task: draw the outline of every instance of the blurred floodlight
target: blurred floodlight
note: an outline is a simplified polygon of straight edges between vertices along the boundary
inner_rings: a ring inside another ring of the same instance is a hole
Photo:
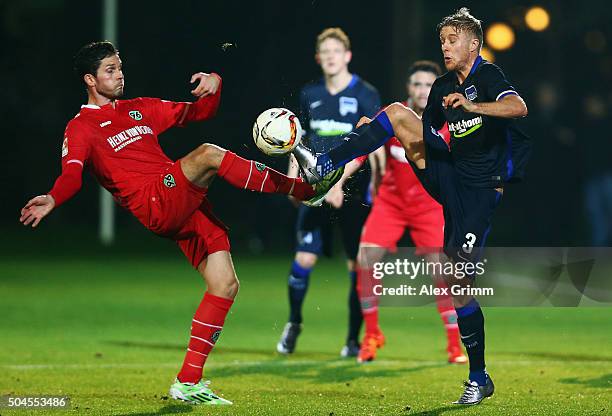
[[[526,12],[525,17],[525,22],[528,28],[534,31],[542,31],[548,28],[550,21],[550,16],[547,10],[538,6],[536,6],[531,8]]]
[[[504,23],[494,23],[487,29],[486,36],[486,42],[492,49],[497,50],[505,50],[513,46],[515,39],[515,35],[513,30],[508,24]]]
[[[485,46],[485,47],[482,48],[480,54],[484,59],[490,62],[495,62],[495,58],[494,54],[490,49]]]

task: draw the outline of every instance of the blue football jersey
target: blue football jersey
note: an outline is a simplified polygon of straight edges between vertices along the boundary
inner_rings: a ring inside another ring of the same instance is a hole
[[[377,89],[356,75],[353,75],[350,83],[345,89],[334,95],[330,94],[325,85],[324,78],[308,84],[302,89],[300,96],[300,119],[305,132],[304,136],[306,144],[317,152],[324,152],[340,144],[344,136],[352,131],[362,116],[372,117],[380,108],[380,99]]]

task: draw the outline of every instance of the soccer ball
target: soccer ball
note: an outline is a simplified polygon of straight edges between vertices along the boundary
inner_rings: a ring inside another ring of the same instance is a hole
[[[262,152],[270,156],[278,156],[286,154],[290,152],[300,143],[303,131],[300,123],[296,115],[289,110],[282,108],[272,108],[261,113],[257,118],[253,126],[253,138],[256,145]]]

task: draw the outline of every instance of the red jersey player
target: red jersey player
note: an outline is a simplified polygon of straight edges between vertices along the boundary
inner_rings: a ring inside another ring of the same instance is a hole
[[[193,403],[216,404],[232,403],[214,394],[202,377],[204,364],[221,333],[225,318],[237,293],[239,285],[229,253],[230,246],[225,225],[213,214],[206,196],[208,187],[215,176],[220,176],[234,186],[264,193],[284,193],[315,204],[323,199],[325,192],[341,175],[340,171],[318,190],[296,178],[290,178],[257,162],[246,160],[213,144],[203,144],[175,163],[164,154],[158,143],[158,135],[173,126],[181,126],[189,122],[209,119],[215,115],[220,101],[221,79],[217,74],[195,73],[190,80],[198,83],[192,93],[198,100],[192,103],[167,101],[154,98],[118,99],[123,95],[124,77],[118,52],[110,42],[95,42],[82,47],[75,57],[75,69],[87,88],[88,102],[66,126],[62,148],[62,172],[49,193],[31,199],[21,211],[21,223],[36,227],[43,218],[75,194],[81,187],[83,170],[88,169],[113,196],[118,203],[133,214],[143,225],[156,234],[175,240],[185,255],[206,281],[207,289],[192,321],[190,338],[183,366],[169,392],[173,398]]]
[[[368,289],[367,265],[381,260],[387,250],[395,250],[398,242],[407,228],[416,248],[442,248],[444,223],[442,208],[425,190],[409,165],[402,145],[396,138],[392,138],[379,150],[385,153],[386,166],[370,213],[363,229],[360,241],[359,271],[360,295],[365,325],[365,333],[358,357],[359,362],[371,361],[375,358],[377,349],[383,346],[385,341],[384,336],[378,325],[378,313],[377,300]],[[432,84],[440,72],[439,65],[429,61],[417,61],[410,68],[406,84],[409,99],[406,103],[420,116],[424,111]],[[446,329],[448,359],[449,363],[465,363],[467,360],[460,347],[456,313],[450,295],[436,297],[438,309]],[[448,142],[449,136],[445,125],[445,131],[441,131]],[[444,285],[442,280],[436,284]]]

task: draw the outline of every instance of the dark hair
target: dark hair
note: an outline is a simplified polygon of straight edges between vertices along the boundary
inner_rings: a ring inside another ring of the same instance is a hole
[[[425,60],[421,60],[413,63],[407,72],[406,81],[409,81],[411,76],[415,73],[420,71],[433,73],[437,77],[441,75],[441,71],[440,66],[436,63],[432,61]]]
[[[90,74],[96,76],[99,67],[103,59],[119,53],[113,44],[109,41],[99,41],[90,43],[82,47],[77,53],[74,58],[74,70],[80,81],[83,81],[83,75]]]
[[[478,39],[480,49],[483,45],[483,32],[480,20],[471,15],[469,9],[465,7],[462,7],[454,13],[448,16],[444,17],[437,27],[438,33],[440,32],[443,27],[454,27],[458,32],[461,31],[466,30],[470,32]]]

